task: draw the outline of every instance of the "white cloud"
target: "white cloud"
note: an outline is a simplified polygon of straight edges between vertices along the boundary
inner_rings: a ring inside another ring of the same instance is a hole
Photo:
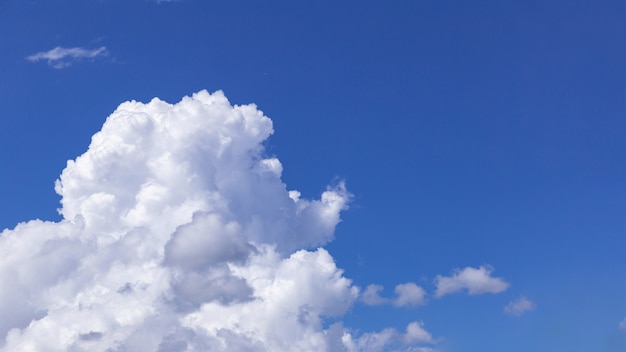
[[[69,66],[74,61],[82,59],[93,59],[99,56],[107,56],[108,54],[107,48],[103,46],[98,48],[90,50],[78,47],[67,48],[61,47],[57,47],[45,52],[41,52],[28,56],[26,59],[32,62],[44,60],[52,67],[59,69]]]
[[[526,312],[534,310],[536,306],[535,303],[523,296],[518,299],[507,304],[504,309],[505,313],[512,315],[520,316],[526,313]]]
[[[420,305],[425,303],[425,298],[426,294],[424,289],[411,282],[403,284],[397,285],[395,288],[395,292],[397,296],[393,303],[395,305],[400,307],[405,306],[413,306]]]
[[[404,334],[388,328],[379,333],[353,334],[339,322],[327,327],[325,318],[340,319],[359,296],[359,291],[335,264],[330,254],[319,246],[331,241],[342,210],[346,210],[350,195],[342,183],[327,188],[318,199],[302,199],[297,191],[289,191],[281,179],[282,167],[278,159],[264,157],[263,143],[273,132],[272,121],[253,105],[232,106],[223,94],[202,91],[173,105],[157,99],[145,104],[134,101],[123,103],[108,117],[100,132],[95,134],[86,153],[68,162],[54,188],[61,197],[62,222],[29,221],[0,234],[0,351],[106,351],[232,351],[298,350],[317,351],[374,350],[396,345],[407,349],[435,343],[420,323],[411,323]],[[396,290],[401,305],[419,302],[419,291],[407,283]]]
[[[507,289],[509,284],[502,279],[491,277],[493,269],[489,267],[482,266],[478,268],[467,267],[461,270],[458,269],[453,272],[452,276],[444,276],[438,275],[435,279],[436,289],[435,296],[440,297],[447,294],[455,293],[466,289],[470,295],[489,293],[498,293]]]
[[[626,316],[618,325],[619,329],[620,329],[624,331],[626,331]]]

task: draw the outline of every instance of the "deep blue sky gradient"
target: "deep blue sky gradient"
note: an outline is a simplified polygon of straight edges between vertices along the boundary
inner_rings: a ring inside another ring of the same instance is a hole
[[[434,276],[467,266],[493,265],[495,274],[512,284],[502,295],[449,295],[413,310],[355,305],[345,324],[366,331],[423,320],[428,331],[444,338],[444,351],[626,351],[626,333],[616,327],[626,315],[626,20],[626,4],[622,1],[301,1],[185,0],[163,3],[138,0],[4,1],[0,2],[0,190],[2,197],[0,228],[12,228],[19,222],[37,218],[57,220],[58,198],[52,186],[66,162],[85,151],[92,136],[118,104],[129,99],[147,101],[156,96],[172,103],[200,89],[223,90],[232,103],[256,103],[274,122],[275,134],[267,144],[268,153],[277,155],[284,165],[283,181],[309,198],[320,194],[326,184],[344,179],[355,197],[329,249],[346,274],[362,287],[372,283],[384,285],[389,296],[397,283],[414,281],[432,291]],[[56,47],[108,48],[108,57],[83,60],[61,70],[25,60],[27,56]],[[518,318],[503,314],[504,305],[523,294],[535,302],[538,309]]]

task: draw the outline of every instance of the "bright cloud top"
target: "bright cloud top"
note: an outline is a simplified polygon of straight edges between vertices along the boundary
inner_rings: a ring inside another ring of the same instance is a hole
[[[465,290],[471,295],[490,293],[498,293],[506,290],[510,285],[501,278],[496,278],[491,276],[493,269],[489,267],[482,266],[478,268],[467,267],[461,270],[455,270],[451,276],[444,276],[438,275],[435,279],[436,290],[435,297],[441,297],[447,294],[456,293]]]
[[[87,152],[67,164],[54,188],[62,197],[62,222],[29,221],[0,234],[0,328],[0,348],[4,351],[329,351],[376,351],[390,346],[409,349],[435,343],[421,322],[410,323],[403,334],[391,328],[357,336],[339,322],[327,327],[326,319],[339,319],[359,297],[359,290],[343,274],[327,251],[317,247],[330,241],[351,196],[342,183],[329,188],[316,200],[302,199],[297,191],[289,191],[281,180],[282,166],[278,159],[264,156],[263,143],[273,132],[272,121],[253,105],[231,105],[223,94],[202,91],[174,105],[155,99],[146,104],[133,101],[121,104],[93,137]],[[397,305],[419,304],[423,299],[423,290],[411,283],[397,286]],[[65,56],[51,53],[49,60]]]
[[[108,54],[107,48],[103,46],[98,48],[90,50],[78,47],[67,48],[57,47],[45,52],[41,52],[28,56],[26,59],[32,62],[44,60],[52,67],[59,69],[69,66],[74,61],[82,59],[93,59],[99,56],[107,56]]]
[[[520,316],[526,313],[526,312],[534,310],[536,306],[535,303],[523,296],[518,299],[509,303],[504,309],[505,313],[516,316]]]

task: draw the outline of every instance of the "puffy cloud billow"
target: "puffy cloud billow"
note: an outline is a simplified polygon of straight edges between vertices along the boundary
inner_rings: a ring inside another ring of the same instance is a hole
[[[93,137],[87,152],[67,164],[54,188],[61,197],[61,222],[30,221],[0,234],[0,350],[5,351],[354,351],[382,350],[386,345],[413,350],[435,342],[420,322],[409,323],[404,334],[392,329],[356,335],[342,325],[341,318],[359,297],[359,289],[343,274],[327,251],[320,247],[332,239],[342,211],[346,209],[351,196],[342,183],[326,189],[319,199],[304,199],[281,181],[282,166],[278,159],[264,156],[263,142],[273,133],[272,121],[253,105],[231,105],[222,93],[201,91],[173,105],[155,98],[146,104],[133,101],[122,103]],[[421,304],[424,293],[418,286],[399,285],[397,305]]]

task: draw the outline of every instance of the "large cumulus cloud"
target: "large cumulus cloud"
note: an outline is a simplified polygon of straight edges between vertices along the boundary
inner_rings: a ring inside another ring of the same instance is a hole
[[[331,255],[320,246],[331,240],[342,210],[346,210],[350,195],[342,183],[327,188],[318,199],[304,199],[281,181],[282,166],[278,159],[265,156],[262,143],[273,133],[272,121],[253,105],[231,105],[222,93],[201,91],[172,105],[156,98],[146,104],[133,101],[121,104],[93,137],[87,152],[67,164],[55,186],[61,198],[62,222],[31,221],[3,231],[0,237],[0,349],[6,351],[268,351],[381,350],[386,344],[410,348],[434,342],[419,322],[410,323],[405,334],[389,329],[355,336],[339,322],[328,325],[331,318],[337,321],[359,297],[359,289],[337,268]],[[423,292],[406,285],[400,291],[398,305],[421,303]]]

